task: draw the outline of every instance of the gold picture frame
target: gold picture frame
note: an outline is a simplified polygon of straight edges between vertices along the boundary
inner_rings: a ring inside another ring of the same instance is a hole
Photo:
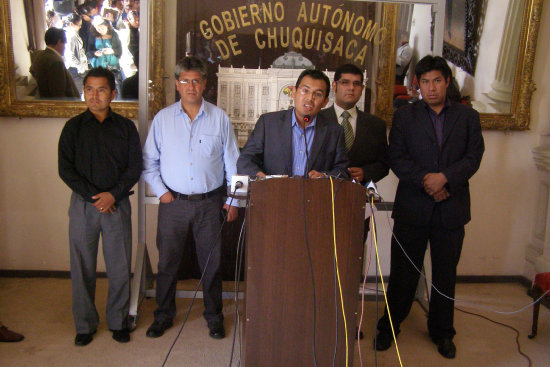
[[[519,48],[514,80],[510,113],[480,113],[481,124],[484,129],[505,130],[528,130],[530,122],[530,105],[532,94],[536,89],[532,76],[538,33],[544,0],[526,0],[522,20]],[[393,90],[395,66],[395,55],[397,32],[398,4],[385,4],[383,12],[383,21],[387,23],[389,33],[385,43],[380,50],[378,83],[377,84],[377,97],[375,106],[376,114],[390,124],[393,116]]]
[[[0,0],[0,115],[6,116],[29,117],[70,117],[82,112],[86,109],[86,105],[80,101],[18,100],[15,96],[15,78],[14,59],[12,43],[12,23],[10,15],[10,0]],[[151,115],[164,107],[163,60],[163,21],[164,11],[163,2],[159,0],[151,0],[149,8],[150,12],[149,25],[150,45],[148,50],[150,57],[149,100]],[[134,102],[115,102],[112,106],[115,111],[131,119],[136,119],[138,115],[138,101]]]

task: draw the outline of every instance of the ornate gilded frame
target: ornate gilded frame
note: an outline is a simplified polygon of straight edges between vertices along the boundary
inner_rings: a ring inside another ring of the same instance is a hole
[[[532,94],[536,89],[532,76],[538,33],[544,0],[526,0],[523,14],[518,56],[515,73],[514,85],[510,113],[480,113],[481,122],[483,129],[508,130],[528,130],[530,122],[530,105]],[[379,65],[379,72],[377,89],[376,114],[390,123],[393,115],[393,108],[392,104],[393,94],[395,56],[397,29],[397,4],[385,4],[383,12],[383,19],[389,31],[385,43],[381,45]]]
[[[70,117],[84,111],[86,107],[84,103],[75,101],[17,100],[15,96],[15,84],[14,61],[12,43],[12,31],[9,4],[10,0],[0,0],[0,115],[24,117]],[[163,2],[159,0],[150,0],[149,36],[150,44],[148,52],[150,56],[149,94],[150,112],[154,114],[164,106],[163,61],[163,45],[164,25],[163,21],[164,11]],[[112,105],[115,111],[129,118],[136,119],[138,115],[138,102],[117,102]]]
[[[479,49],[478,28],[480,20],[481,0],[464,0],[465,11],[464,28],[465,44],[464,49],[460,49],[449,43],[444,42],[443,47],[443,57],[461,68],[473,76],[475,72],[476,61]]]

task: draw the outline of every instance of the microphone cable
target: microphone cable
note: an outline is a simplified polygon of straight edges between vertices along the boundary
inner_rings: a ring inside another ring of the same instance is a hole
[[[242,358],[242,339],[240,322],[239,307],[238,303],[239,299],[239,291],[241,272],[241,268],[243,259],[246,229],[247,214],[245,210],[245,214],[241,228],[237,245],[235,272],[234,292],[235,312],[234,331],[232,340],[232,344],[229,367],[232,367],[237,332],[239,336],[239,357],[237,366],[240,366],[241,356]],[[245,208],[248,208],[249,202],[249,196],[247,196]]]
[[[175,345],[181,334],[190,314],[192,307],[197,296],[198,291],[203,281],[204,276],[208,267],[212,253],[216,246],[216,244],[221,235],[224,226],[227,221],[227,215],[223,215],[224,219],[216,236],[216,238],[209,251],[205,265],[198,283],[194,291],[194,293],[187,311],[182,324],[177,334],[166,355],[161,367],[164,367]],[[233,201],[233,197],[232,196],[229,205],[230,207]],[[232,195],[235,195],[237,189],[236,187]]]
[[[431,288],[443,297],[455,302],[466,304],[495,313],[505,315],[511,315],[519,313],[539,302],[543,299],[544,296],[550,293],[550,289],[544,293],[536,300],[516,310],[512,311],[502,311],[498,310],[470,301],[457,299],[452,297],[445,294],[436,287],[432,281]],[[412,260],[408,255],[400,242],[397,238],[395,234],[392,229],[391,229],[392,236],[407,259],[418,273],[419,273],[421,277],[427,280],[425,274],[416,266]],[[388,222],[390,228],[392,228],[391,225],[388,214],[386,213]]]
[[[382,278],[382,287],[384,295],[385,302],[392,333],[396,348],[396,350],[400,366],[403,366],[399,350],[395,332],[388,302],[387,298],[387,294],[384,282]],[[382,277],[382,272],[379,255],[377,243],[376,226],[376,222],[373,214],[372,218],[372,228],[373,232],[374,244],[376,252],[376,258],[378,270]],[[374,212],[374,199],[371,195],[369,202],[371,212]],[[376,337],[374,342],[376,343]],[[376,344],[375,345],[375,351],[376,349]]]
[[[370,231],[370,235],[365,242],[367,259],[366,268],[364,274],[362,283],[361,302],[361,312],[359,320],[359,324],[357,328],[357,333],[356,337],[358,345],[358,349],[360,364],[361,367],[363,366],[362,356],[361,349],[361,331],[364,314],[365,298],[365,293],[367,289],[366,284],[367,280],[367,276],[370,268],[372,251],[373,245],[373,231]],[[375,367],[376,365],[376,349],[375,351]],[[371,238],[370,243],[370,247],[369,244],[369,237]],[[377,316],[375,320],[378,320]],[[373,213],[370,215],[373,216]],[[375,334],[376,336],[376,329]]]
[[[316,343],[315,339],[316,335],[316,300],[315,281],[312,261],[310,247],[307,230],[306,205],[305,189],[305,185],[306,177],[302,178],[302,196],[304,227],[304,231],[305,243],[306,247],[311,279],[312,288],[313,308],[313,314],[312,337],[312,349],[314,366],[318,367],[317,363],[316,352]],[[305,128],[304,130],[304,139],[305,137]]]
[[[550,293],[550,290],[546,291],[537,299],[527,305],[524,306],[519,309],[512,311],[502,311],[494,309],[490,307],[484,306],[474,302],[454,298],[447,295],[442,292],[432,283],[431,288],[444,297],[455,302],[469,304],[473,307],[483,309],[495,313],[503,315],[512,315],[521,312],[539,302],[543,299],[544,296]],[[531,366],[532,362],[529,356],[522,351],[519,339],[520,334],[518,330],[511,326],[491,319],[488,317],[472,312],[461,309],[454,305],[454,309],[467,314],[479,317],[496,324],[513,330],[516,334],[515,340],[517,345],[518,353],[526,359],[529,367]],[[403,253],[408,260],[421,277],[427,280],[425,275],[414,263],[410,258],[394,233],[390,221],[389,214],[386,212],[387,221],[393,237]],[[378,289],[376,289],[376,294],[378,297]],[[375,357],[376,355],[376,348],[375,350]],[[396,347],[397,349],[397,342]]]
[[[332,177],[330,177],[331,190],[331,194],[332,224],[333,240],[334,248],[334,258],[335,270],[340,298],[341,308],[344,323],[345,337],[345,347],[346,363],[346,367],[349,365],[349,348],[347,325],[347,319],[346,319],[344,303],[340,275],[338,261],[337,245],[336,236],[335,211],[335,194]],[[337,344],[338,336],[337,329],[336,327],[336,346]],[[336,302],[335,306],[336,312],[338,308],[338,305]],[[333,363],[336,361],[333,359]]]

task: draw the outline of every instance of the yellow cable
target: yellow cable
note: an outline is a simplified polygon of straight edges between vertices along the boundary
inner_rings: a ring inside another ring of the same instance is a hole
[[[336,269],[338,284],[341,302],[341,307],[343,316],[345,333],[346,359],[346,367],[348,367],[348,359],[349,361],[348,352],[349,349],[348,344],[348,339],[347,322],[345,314],[344,304],[341,284],[338,266],[337,246],[336,237],[335,215],[334,202],[334,194],[333,179],[329,175],[331,185],[332,209],[333,234],[333,236],[335,261],[336,265]]]
[[[377,243],[376,227],[374,225],[374,220],[371,220],[371,226],[373,233],[374,243],[376,252],[376,256],[379,272],[382,278],[382,287],[387,310],[393,337],[395,342],[396,350],[399,362],[401,367],[403,367],[399,351],[395,333],[393,323],[391,317],[384,283],[383,278],[379,257]],[[371,197],[371,209],[374,205],[373,197]],[[374,216],[374,212],[370,215]]]

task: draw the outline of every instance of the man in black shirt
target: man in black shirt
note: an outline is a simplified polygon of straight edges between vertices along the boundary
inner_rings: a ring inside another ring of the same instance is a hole
[[[62,131],[59,143],[59,176],[73,190],[69,210],[69,232],[73,307],[73,314],[77,334],[75,340],[75,345],[84,346],[91,342],[99,321],[98,314],[94,304],[96,268],[98,243],[100,232],[103,240],[103,250],[109,284],[106,316],[109,328],[113,333],[113,339],[119,342],[129,342],[129,331],[126,324],[129,308],[130,287],[131,235],[131,209],[128,197],[131,189],[139,179],[142,168],[141,146],[137,129],[132,121],[111,111],[110,104],[116,94],[114,74],[105,68],[96,68],[89,71],[84,80],[84,96],[88,109],[83,113],[69,120]]]

